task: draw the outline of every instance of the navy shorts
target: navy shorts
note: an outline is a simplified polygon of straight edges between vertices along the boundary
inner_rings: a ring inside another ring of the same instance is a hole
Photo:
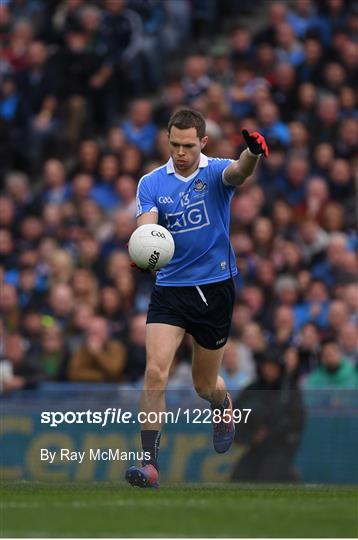
[[[229,334],[235,296],[235,288],[233,280],[229,278],[228,280],[205,285],[186,287],[160,286],[155,285],[152,293],[147,316],[147,323],[162,323],[177,326],[185,329],[187,333],[191,334],[198,344],[205,348],[214,350],[222,347],[226,342]]]

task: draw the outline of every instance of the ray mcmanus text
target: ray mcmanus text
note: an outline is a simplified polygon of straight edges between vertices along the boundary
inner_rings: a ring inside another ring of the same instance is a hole
[[[55,451],[51,451],[46,448],[41,448],[40,455],[40,461],[46,461],[50,464],[56,463],[60,461],[63,462],[77,462],[81,465],[85,458],[86,458],[92,461],[129,461],[136,460],[141,461],[150,459],[150,452],[142,451],[121,451],[118,449],[112,449],[110,448],[105,450],[101,448],[93,449],[89,449],[89,451],[73,451],[67,448],[62,448]]]

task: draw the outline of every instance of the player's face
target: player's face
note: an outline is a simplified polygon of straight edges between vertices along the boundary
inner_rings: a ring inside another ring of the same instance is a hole
[[[207,136],[201,139],[198,136],[195,128],[183,129],[179,129],[174,126],[170,129],[169,140],[170,153],[173,160],[176,171],[183,176],[188,176],[196,170],[198,166],[200,158],[200,154],[207,142],[208,138]]]

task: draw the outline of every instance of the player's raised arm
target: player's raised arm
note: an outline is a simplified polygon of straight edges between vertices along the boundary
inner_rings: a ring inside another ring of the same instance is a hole
[[[237,161],[235,161],[226,168],[224,172],[224,182],[229,185],[235,186],[239,186],[253,173],[261,155],[264,154],[266,158],[269,153],[267,144],[263,136],[257,132],[253,132],[249,134],[247,130],[243,129],[242,133],[248,148],[243,151]]]

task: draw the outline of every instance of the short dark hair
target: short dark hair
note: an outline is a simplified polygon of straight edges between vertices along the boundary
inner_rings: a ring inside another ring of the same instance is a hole
[[[338,347],[338,344],[336,340],[332,337],[327,337],[321,340],[321,347],[322,349],[327,346],[333,346]]]
[[[206,132],[206,124],[204,116],[200,112],[193,109],[187,108],[181,108],[173,113],[169,121],[168,126],[168,131],[170,134],[170,131],[173,126],[179,129],[189,129],[193,127],[196,129],[198,137],[201,139],[205,136]]]

